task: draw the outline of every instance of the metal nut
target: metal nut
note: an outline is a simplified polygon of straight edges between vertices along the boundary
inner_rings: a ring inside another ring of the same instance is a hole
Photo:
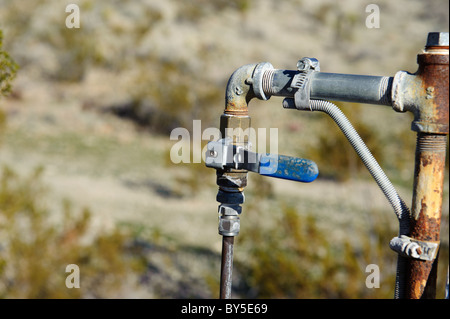
[[[219,204],[218,210],[219,214],[223,215],[224,216],[236,216],[240,215],[242,211],[242,207],[238,205],[225,205],[221,204],[220,206]]]
[[[240,220],[238,216],[220,216],[219,219],[219,234],[223,236],[236,236],[239,234],[240,228]]]
[[[447,32],[430,32],[428,35],[427,42],[426,46],[430,47],[431,46],[449,46],[449,33]]]

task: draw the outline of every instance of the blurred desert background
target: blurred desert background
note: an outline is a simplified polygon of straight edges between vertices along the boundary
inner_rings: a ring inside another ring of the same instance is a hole
[[[234,70],[247,63],[268,62],[278,69],[295,69],[297,60],[305,56],[318,58],[323,72],[393,76],[398,70],[417,71],[416,56],[423,48],[429,31],[449,31],[449,1],[276,0],[56,1],[0,0],[0,29],[3,33],[3,48],[19,67],[8,94],[0,99],[0,298],[218,298],[219,288],[221,238],[218,234],[215,170],[205,168],[204,163],[172,164],[170,132],[178,126],[192,130],[193,120],[201,120],[202,129],[219,126],[227,80]],[[320,177],[310,185],[250,175],[241,217],[241,232],[235,241],[233,298],[393,298],[396,254],[389,249],[389,240],[397,235],[398,223],[391,207],[338,128],[324,115],[283,110],[280,98],[273,97],[268,101],[251,101],[249,110],[254,128],[278,128],[278,153],[314,160],[319,165]],[[339,103],[407,204],[411,205],[416,134],[410,130],[411,114],[397,113],[388,107]],[[447,159],[437,297],[443,298],[448,262],[448,163]],[[365,268],[371,263],[380,266],[380,289],[367,289]],[[81,28],[66,28],[66,6],[73,3],[80,7]],[[366,7],[373,2],[380,7],[380,28],[366,28]],[[67,289],[65,269],[71,263],[80,268],[80,288]]]

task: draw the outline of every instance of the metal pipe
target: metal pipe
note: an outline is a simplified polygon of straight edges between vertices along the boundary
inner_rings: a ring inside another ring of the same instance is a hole
[[[444,174],[445,170],[445,155],[447,135],[424,133],[418,133],[415,162],[414,183],[411,223],[410,227],[411,231],[410,235],[413,239],[429,242],[439,243],[440,239],[440,229]],[[437,268],[438,258],[430,261],[414,259],[408,259],[406,288],[407,298],[413,299],[424,298],[435,298],[436,292]]]
[[[324,99],[334,101],[340,101],[384,105],[392,105],[391,94],[391,89],[394,77],[330,73],[320,72],[314,72],[311,77],[311,86],[310,95],[311,99]],[[265,94],[269,96],[274,96],[293,97],[296,91],[291,86],[293,77],[300,71],[273,69],[264,71],[262,83],[263,83],[262,89]]]
[[[231,75],[227,84],[225,99],[225,107],[224,114],[237,115],[244,115],[244,116],[248,114],[248,102],[255,96],[254,92],[250,88],[251,83],[248,81],[251,79],[257,64],[249,64],[241,67],[234,71],[232,75]]]
[[[233,257],[234,236],[223,236],[222,243],[222,257],[221,268],[220,291],[220,299],[231,299],[232,281]]]
[[[343,101],[360,103],[386,105],[391,105],[391,99],[390,95],[393,77],[344,74],[314,72],[311,78],[311,98],[316,99],[325,99],[333,101]]]
[[[417,56],[418,66],[418,71],[414,74],[398,72],[393,85],[393,93],[394,107],[400,111],[409,111],[414,113],[414,120],[410,128],[417,133],[413,194],[413,199],[411,209],[411,217],[410,236],[416,240],[432,243],[440,243],[440,228],[447,138],[449,131],[449,50],[449,42],[448,33],[429,33],[425,50]],[[406,279],[406,298],[414,299],[423,298],[435,298],[436,290],[436,272],[438,259],[436,256],[434,260],[426,260],[408,259]]]
[[[231,299],[234,236],[239,233],[240,223],[239,216],[241,212],[240,204],[244,203],[244,195],[243,190],[247,183],[247,170],[229,169],[227,170],[217,170],[216,175],[216,182],[219,188],[216,200],[220,203],[219,208],[219,234],[223,236],[222,241],[222,255],[220,287],[220,299]],[[220,130],[223,138],[232,137],[233,144],[248,149],[248,128],[250,128],[251,119],[248,115],[248,104],[255,96],[254,92],[251,88],[253,75],[258,64],[248,64],[239,68],[231,75],[227,85],[225,97],[225,109],[220,119]]]

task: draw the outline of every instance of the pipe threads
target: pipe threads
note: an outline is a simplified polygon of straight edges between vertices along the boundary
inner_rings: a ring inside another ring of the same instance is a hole
[[[263,92],[269,95],[272,95],[276,93],[276,91],[273,86],[273,80],[276,69],[267,69],[269,70],[265,70],[262,77],[262,88]]]
[[[392,92],[391,94],[392,89],[393,77],[389,77],[383,76],[380,82],[379,91],[379,100],[382,105],[388,105],[388,106],[392,105]]]
[[[446,150],[447,135],[435,134],[427,134],[419,133],[417,136],[417,142],[416,147],[418,152],[445,152]]]

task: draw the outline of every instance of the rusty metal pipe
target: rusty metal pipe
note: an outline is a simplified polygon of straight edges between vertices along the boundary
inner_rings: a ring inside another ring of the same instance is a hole
[[[424,51],[417,56],[418,70],[415,74],[400,71],[395,75],[393,86],[393,107],[398,111],[410,111],[415,115],[410,129],[417,132],[413,196],[411,211],[410,237],[420,241],[432,243],[440,243],[440,227],[447,137],[449,130],[449,115],[448,111],[449,93],[449,54],[448,33],[433,33],[428,34],[427,44]],[[412,299],[427,298],[435,298],[436,292],[436,273],[438,257],[433,260],[420,260],[409,258],[407,262],[406,273],[406,298]]]
[[[446,148],[447,136],[441,134],[419,133],[417,139],[414,180],[414,185],[412,209],[412,214],[410,224],[410,237],[426,242],[439,243],[440,239],[440,229],[443,186],[445,166]],[[435,298],[436,294],[436,274],[438,258],[428,261],[413,259],[408,259],[407,271],[406,298],[412,299],[427,298]]]

